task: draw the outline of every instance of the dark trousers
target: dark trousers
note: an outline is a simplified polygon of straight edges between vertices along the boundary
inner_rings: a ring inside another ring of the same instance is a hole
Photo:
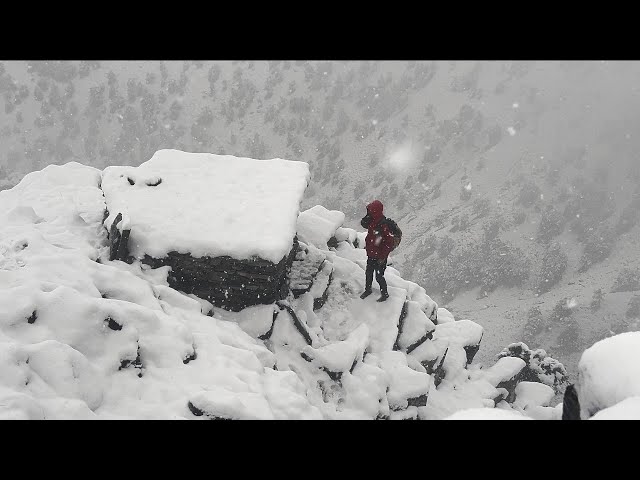
[[[366,273],[366,281],[365,290],[371,290],[374,271],[376,276],[376,280],[380,287],[381,293],[387,293],[387,285],[386,281],[384,277],[384,273],[387,265],[387,260],[385,259],[380,260],[371,258],[368,258],[367,262]]]

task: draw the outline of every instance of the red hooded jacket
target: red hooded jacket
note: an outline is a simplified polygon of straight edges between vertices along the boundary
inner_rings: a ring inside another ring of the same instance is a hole
[[[393,248],[393,236],[386,224],[379,224],[383,217],[383,205],[378,199],[367,205],[367,212],[371,219],[368,226],[368,233],[365,240],[367,256],[376,259],[386,259]]]

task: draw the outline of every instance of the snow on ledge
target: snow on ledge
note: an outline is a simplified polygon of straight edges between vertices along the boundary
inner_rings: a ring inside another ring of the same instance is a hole
[[[128,216],[131,229],[129,248],[131,254],[139,258],[146,254],[160,259],[171,251],[190,254],[195,257],[210,256],[228,256],[241,260],[256,256],[277,264],[290,250],[295,233],[300,203],[310,177],[308,163],[281,159],[262,160],[205,153],[191,153],[168,149],[157,151],[152,158],[138,167],[118,166],[107,167],[103,172],[102,185],[110,215],[105,223],[108,229],[118,213]]]
[[[297,220],[297,232],[300,240],[306,243],[310,243],[320,249],[327,250],[327,243],[345,221],[345,215],[342,211],[329,210],[319,204],[307,210],[301,212]]]

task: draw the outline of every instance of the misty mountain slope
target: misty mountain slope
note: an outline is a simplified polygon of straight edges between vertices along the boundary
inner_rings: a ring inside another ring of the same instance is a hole
[[[114,164],[138,165],[161,147],[266,158],[277,157],[308,161],[313,175],[303,208],[319,204],[345,212],[347,226],[356,227],[367,202],[378,197],[385,205],[385,212],[400,223],[405,238],[393,261],[404,276],[424,286],[436,300],[460,314],[477,310],[479,322],[486,327],[511,316],[499,329],[489,329],[484,341],[492,352],[506,343],[527,337],[532,345],[544,347],[571,367],[590,340],[635,327],[634,299],[640,287],[623,292],[611,292],[618,278],[640,268],[637,242],[640,213],[638,146],[638,63],[632,62],[285,62],[34,62],[5,62],[0,70],[0,85],[5,111],[0,110],[0,161],[4,166],[0,179],[6,187],[16,184],[25,172],[72,160],[102,168]],[[565,297],[576,304],[567,324],[552,320],[554,310]],[[598,310],[589,307],[594,290],[604,294]],[[567,341],[556,341],[566,331]]]
[[[1,418],[36,419],[79,418],[226,418],[249,419],[376,418],[442,418],[462,408],[500,408],[539,418],[558,418],[561,410],[547,406],[555,391],[562,385],[566,376],[563,366],[540,350],[535,358],[546,359],[545,369],[509,353],[487,370],[471,363],[482,339],[483,327],[469,320],[457,320],[445,309],[439,309],[420,286],[402,279],[392,267],[388,274],[391,298],[383,304],[358,298],[364,277],[365,252],[351,243],[359,234],[334,222],[330,230],[341,239],[335,248],[302,243],[291,275],[294,287],[286,301],[244,309],[236,314],[212,307],[208,302],[170,288],[167,283],[168,268],[150,269],[140,264],[109,261],[100,170],[70,162],[27,175],[16,187],[0,192],[2,232],[0,239],[0,354],[5,359],[0,370]],[[312,227],[305,238],[311,242],[319,233]],[[538,383],[533,392],[528,382]]]

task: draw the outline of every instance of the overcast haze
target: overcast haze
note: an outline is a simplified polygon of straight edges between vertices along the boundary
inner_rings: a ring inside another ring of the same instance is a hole
[[[395,264],[405,277],[423,285],[437,302],[489,329],[479,359],[515,340],[546,348],[571,367],[586,346],[613,333],[637,329],[640,312],[639,234],[640,204],[640,62],[513,62],[509,61],[323,62],[115,62],[111,61],[55,62],[4,61],[0,65],[0,90],[4,104],[0,109],[0,189],[11,188],[29,172],[72,161],[103,168],[109,165],[139,165],[160,148],[307,161],[313,176],[302,208],[318,204],[345,212],[349,227],[358,228],[365,204],[377,197],[404,231],[403,244],[395,254]]]

